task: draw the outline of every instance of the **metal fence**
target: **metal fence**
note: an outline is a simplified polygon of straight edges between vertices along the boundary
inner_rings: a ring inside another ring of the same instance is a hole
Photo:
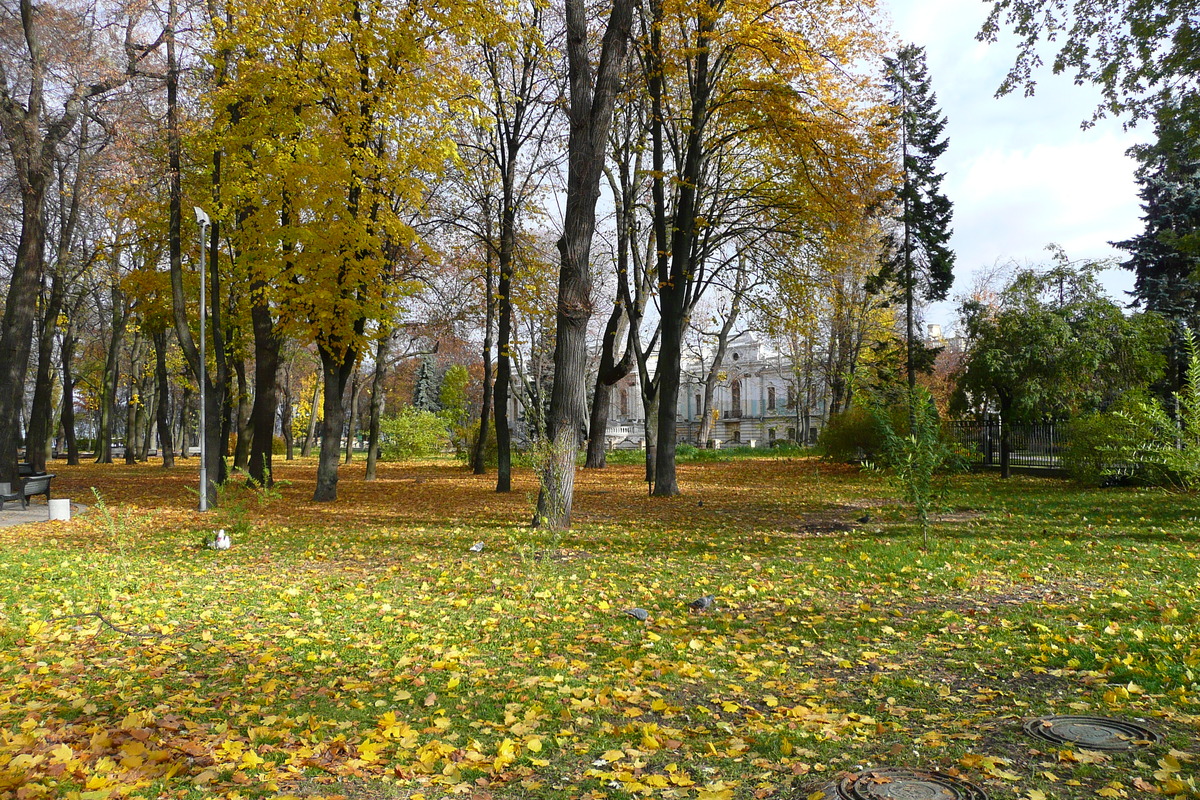
[[[1009,461],[1011,467],[1055,469],[1061,467],[1060,452],[1063,445],[1060,424],[1053,422],[1009,425],[1010,446]],[[967,420],[951,422],[950,426],[956,439],[967,451],[971,462],[983,466],[1000,466],[1000,446],[1002,430],[1000,419],[990,419],[986,421]]]

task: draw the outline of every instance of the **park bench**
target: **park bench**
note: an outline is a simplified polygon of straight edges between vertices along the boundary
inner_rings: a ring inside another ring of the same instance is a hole
[[[50,472],[26,478],[17,491],[13,491],[0,494],[0,511],[6,502],[20,500],[23,509],[28,506],[29,500],[32,496],[45,495],[48,504],[50,500],[50,491],[51,479],[56,476]]]

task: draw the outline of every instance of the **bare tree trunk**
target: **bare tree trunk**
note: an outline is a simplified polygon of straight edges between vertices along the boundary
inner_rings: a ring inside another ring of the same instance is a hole
[[[386,364],[390,354],[391,335],[389,331],[378,340],[371,386],[371,395],[369,412],[366,480],[375,480],[377,476],[377,463],[380,453],[381,418],[384,410],[383,382],[386,376]]]
[[[276,413],[279,358],[279,342],[269,307],[263,302],[254,304],[251,310],[255,352],[254,401],[250,414],[252,434],[248,465],[249,478],[260,485],[269,486],[273,484],[272,467],[273,445]],[[290,438],[290,432],[285,435],[285,440]]]
[[[206,253],[205,243],[201,241],[198,269],[207,271],[211,288],[209,309],[216,369],[212,375],[201,359],[189,325],[183,282],[182,241],[181,137],[179,125],[178,88],[179,69],[175,51],[175,26],[178,16],[175,0],[170,1],[166,39],[168,55],[167,88],[169,187],[169,222],[168,243],[175,332],[187,363],[198,385],[204,385],[206,430],[201,433],[205,440],[207,486],[202,487],[209,507],[217,505],[216,486],[225,479],[225,443],[221,441],[228,371],[221,321],[220,273],[217,268],[220,242],[219,224],[215,220],[210,227]],[[221,157],[219,152],[213,154],[211,180],[214,197],[219,195],[221,180]],[[217,83],[223,83],[225,65],[218,68]]]
[[[138,436],[139,426],[139,411],[142,407],[138,387],[142,364],[141,362],[144,342],[140,329],[136,329],[130,347],[130,360],[129,391],[126,403],[124,460],[126,464],[137,464],[137,454],[140,448],[140,441]]]
[[[165,329],[153,334],[156,363],[155,372],[157,397],[156,410],[156,419],[159,442],[159,449],[165,470],[174,467],[174,440],[172,436],[170,418],[170,391],[166,360],[167,334]]]
[[[586,4],[581,0],[566,0],[570,132],[564,225],[558,247],[561,259],[559,272],[554,379],[548,416],[549,455],[543,467],[536,522],[552,529],[569,528],[572,510],[576,453],[586,434],[587,402],[585,379],[587,362],[586,329],[592,311],[590,263],[590,250],[596,223],[596,205],[605,156],[607,138],[629,41],[633,10],[633,0],[614,0],[592,85],[593,70],[589,55]]]
[[[585,468],[604,468],[606,464],[606,433],[613,386],[628,375],[633,365],[632,348],[627,341],[622,358],[618,363],[615,354],[618,339],[624,341],[628,320],[623,303],[618,299],[607,323],[602,344],[601,359],[594,387],[588,433],[588,442]]]
[[[237,385],[236,431],[237,435],[233,466],[235,470],[245,471],[249,462],[253,429],[252,405],[250,397],[250,389],[245,366],[245,360],[239,356],[233,359]]]
[[[283,379],[279,413],[281,430],[285,445],[285,459],[289,461],[294,460],[293,404],[294,400],[291,383],[291,369],[290,365],[281,372]]]
[[[712,85],[709,70],[709,38],[716,20],[713,15],[699,21],[690,97],[691,109],[671,235],[670,259],[660,259],[660,270],[662,329],[658,371],[659,391],[659,419],[654,488],[654,496],[673,496],[679,494],[675,462],[677,438],[677,411],[684,326],[687,322],[688,283],[695,271],[693,242],[695,237],[699,189],[701,185],[705,131]],[[661,163],[662,132],[661,125],[662,93],[661,70],[657,70],[652,80],[656,117],[653,133],[656,166]],[[664,214],[665,208],[658,200],[655,214]],[[656,2],[656,21],[661,18],[661,2]],[[662,177],[655,177],[656,188],[661,191]]]
[[[318,421],[318,409],[321,398],[321,393],[323,381],[319,372],[314,388],[310,417],[305,439],[300,452],[301,458],[307,458],[311,453],[312,447],[316,436]]]
[[[358,371],[354,370],[351,380],[351,393],[349,405],[349,418],[344,459],[344,463],[350,463],[352,459],[353,447],[359,423],[358,404],[362,384]]]
[[[658,441],[658,394],[656,392],[650,396],[645,408],[645,418],[643,422],[646,445],[645,450],[645,481],[652,487],[655,481],[656,460]]]
[[[73,364],[76,341],[75,322],[72,318],[64,331],[60,348],[60,356],[63,384],[63,395],[61,424],[66,445],[68,465],[78,465],[80,461],[75,429],[74,398],[74,377]]]
[[[509,411],[512,378],[511,341],[512,312],[510,299],[511,287],[511,272],[506,273],[502,265],[499,278],[498,295],[497,371],[493,402],[497,441],[497,492],[511,492],[511,477],[512,461],[511,446],[512,438]]]
[[[192,392],[186,384],[183,388],[179,406],[178,423],[179,459],[184,460],[189,459],[189,451],[190,441],[188,419]]]
[[[321,427],[322,436],[317,473],[317,483],[313,498],[313,502],[328,502],[336,500],[341,435],[345,418],[344,395],[349,377],[355,368],[357,355],[352,349],[340,356],[331,353],[323,347],[319,347],[323,377],[323,419]]]
[[[493,285],[493,271],[491,251],[489,246],[485,271],[485,327],[482,351],[483,373],[482,382],[482,395],[479,426],[472,456],[473,473],[479,475],[486,474],[486,453],[493,400],[492,352],[492,333],[496,303]]]
[[[112,258],[113,264],[110,291],[112,308],[111,339],[108,344],[105,365],[102,380],[102,393],[99,410],[98,439],[95,449],[96,453],[96,463],[112,464],[112,421],[116,408],[116,398],[119,382],[119,362],[121,342],[128,320],[128,313],[124,310],[125,302],[117,285],[117,265],[119,258],[119,248],[114,248]]]
[[[61,276],[56,272],[52,279],[51,288],[41,321],[38,339],[38,364],[26,446],[26,458],[36,472],[46,472],[46,452],[52,431],[52,423],[54,411],[52,400],[53,376],[52,368],[54,336],[63,303],[64,288]]]

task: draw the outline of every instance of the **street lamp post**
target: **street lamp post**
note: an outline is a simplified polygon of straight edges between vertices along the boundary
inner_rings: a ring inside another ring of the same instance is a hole
[[[206,307],[205,230],[212,225],[210,218],[204,210],[197,206],[194,210],[199,229],[200,315],[199,372],[198,377],[200,400],[200,468],[199,479],[200,487],[199,510],[203,512],[208,510],[207,451],[206,400],[205,385],[207,381],[206,350]]]

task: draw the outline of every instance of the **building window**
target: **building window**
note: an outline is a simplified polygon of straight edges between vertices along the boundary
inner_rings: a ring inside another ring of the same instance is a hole
[[[629,403],[628,390],[622,388],[620,395],[620,410],[622,417],[628,417],[629,411]]]
[[[731,385],[731,397],[730,416],[736,418],[741,417],[741,386],[739,380],[734,380]]]
[[[741,441],[740,434],[740,430],[732,430],[732,441],[735,443],[740,443]]]
[[[776,388],[772,386],[767,389],[767,409],[773,411],[776,409]]]
[[[702,396],[699,392],[695,396],[695,415],[697,419],[701,418],[703,413]]]
[[[795,389],[792,385],[788,385],[787,390],[787,409],[794,409],[796,405]]]
[[[796,429],[793,427],[789,427],[787,430],[787,438],[791,441],[795,441],[796,437]]]
[[[771,427],[768,431],[768,438],[769,442],[774,442],[777,436],[776,429]]]

